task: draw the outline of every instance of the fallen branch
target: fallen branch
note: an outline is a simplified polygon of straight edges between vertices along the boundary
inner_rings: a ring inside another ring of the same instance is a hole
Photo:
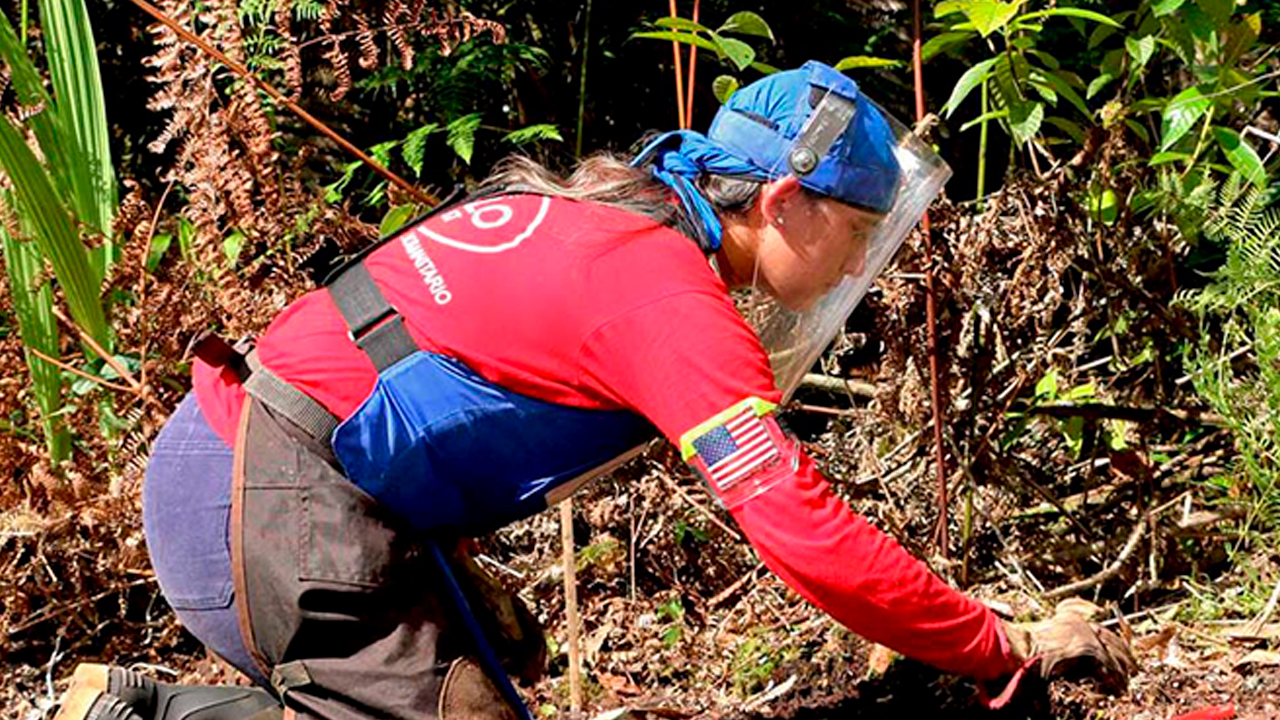
[[[869,398],[874,398],[876,393],[876,387],[873,383],[810,373],[801,378],[801,387],[809,387],[839,393],[843,392],[853,396]]]
[[[745,542],[740,534],[725,524],[713,513],[701,505],[686,492],[671,478],[665,473],[658,473],[667,484],[674,489],[676,493],[719,528],[739,542]]]
[[[72,366],[64,362],[51,357],[33,347],[29,347],[26,349],[39,359],[60,369],[82,378],[96,383],[113,390],[130,393],[136,392],[133,388],[118,384],[93,375]]]
[[[758,572],[764,567],[763,562],[758,564],[727,588],[711,598],[708,602],[708,607],[713,608],[719,605],[731,597],[748,582],[754,580]]]
[[[1117,576],[1124,565],[1133,554],[1145,532],[1148,523],[1149,513],[1143,513],[1136,524],[1123,548],[1113,563],[1100,572],[1086,579],[1060,587],[1045,593],[1044,598],[1048,600],[1055,600],[1076,594],[1081,591],[1098,585]]]

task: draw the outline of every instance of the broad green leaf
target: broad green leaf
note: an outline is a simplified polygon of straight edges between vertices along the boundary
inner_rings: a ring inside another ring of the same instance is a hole
[[[53,313],[53,295],[51,285],[47,280],[35,284],[42,276],[44,262],[35,244],[17,240],[0,226],[0,254],[4,259],[11,301],[17,321],[31,380],[31,393],[36,402],[51,462],[55,466],[69,458],[71,448],[70,437],[59,417],[61,406],[61,373],[57,367],[39,358],[29,351],[34,349],[51,358],[60,359],[56,319]],[[12,196],[6,192],[4,203],[13,202]]]
[[[448,124],[447,129],[448,133],[446,143],[465,163],[469,164],[473,153],[475,133],[481,123],[481,114],[473,113],[461,117]]]
[[[927,62],[935,56],[967,41],[974,36],[974,32],[944,32],[929,39],[922,47],[922,61]]]
[[[189,263],[193,261],[193,245],[196,235],[196,229],[194,224],[187,218],[183,217],[179,219],[177,239],[178,237],[180,255],[184,261]],[[359,163],[353,163],[353,165],[359,165]]]
[[[1043,399],[1056,399],[1058,390],[1058,374],[1056,369],[1050,369],[1037,383],[1035,389],[1035,397]]]
[[[1196,0],[1196,5],[1209,19],[1214,29],[1220,28],[1228,23],[1235,6],[1235,0]]]
[[[755,61],[750,64],[751,68],[765,75],[775,74],[781,70],[774,66],[759,61]]]
[[[390,207],[380,223],[379,231],[380,237],[387,237],[399,230],[418,213],[417,206],[413,204],[408,204]]]
[[[688,19],[668,16],[659,19],[655,21],[655,25],[668,29],[675,30],[693,32],[709,32],[710,28]]]
[[[1091,99],[1115,79],[1113,75],[1104,72],[1092,81],[1090,83],[1086,92],[1086,98]]]
[[[961,76],[953,89],[950,97],[942,109],[945,117],[949,119],[956,109],[973,90],[990,77],[991,68],[999,58],[991,58],[974,65]]]
[[[82,157],[85,165],[72,171],[76,200],[71,206],[79,219],[107,238],[111,237],[118,196],[110,149],[104,99],[94,38],[86,6],[83,0],[40,0],[39,4],[57,113],[64,127],[76,138],[76,153]]]
[[[1085,102],[1071,86],[1059,74],[1051,72],[1045,74],[1038,71],[1033,71],[1031,80],[1046,83],[1059,95],[1065,98],[1087,118],[1092,118],[1092,113]]]
[[[243,232],[236,230],[223,239],[222,248],[228,266],[235,266],[247,238]]]
[[[1262,160],[1250,144],[1235,130],[1219,126],[1213,126],[1211,131],[1232,166],[1241,173],[1244,178],[1260,188],[1264,188],[1266,184],[1266,173]]]
[[[1099,45],[1112,35],[1116,33],[1116,29],[1110,26],[1100,24],[1095,26],[1088,39],[1087,48],[1091,50]]]
[[[19,213],[30,224],[31,234],[40,250],[53,266],[58,282],[64,293],[72,315],[82,330],[91,336],[104,348],[110,348],[110,335],[98,293],[99,283],[90,265],[84,245],[68,211],[56,193],[48,174],[25,143],[22,136],[7,119],[0,119],[0,164],[14,185]]]
[[[1039,102],[1025,102],[1016,104],[1010,106],[1008,119],[1012,135],[1015,143],[1020,144],[1028,142],[1034,138],[1039,131],[1042,122],[1044,118],[1044,104]]]
[[[77,150],[73,132],[63,130],[53,109],[53,101],[46,91],[42,77],[33,64],[25,48],[4,14],[0,12],[0,53],[9,69],[11,82],[18,102],[28,108],[42,108],[26,121],[34,131],[60,197],[72,197],[76,192],[72,174],[85,162]]]
[[[1129,37],[1125,38],[1125,46],[1130,56],[1139,68],[1145,67],[1155,50],[1156,40],[1154,36],[1149,35],[1140,39]]]
[[[771,41],[775,39],[770,27],[760,15],[749,11],[740,11],[729,17],[726,21],[716,32],[721,33],[728,32],[767,38]]]
[[[1026,14],[1019,17],[1019,22],[1042,17],[1071,17],[1096,22],[1116,28],[1123,26],[1111,18],[1096,12],[1079,8],[1067,7],[1056,8],[1032,12]]]
[[[1057,107],[1058,95],[1052,86],[1042,80],[1033,78],[1030,84],[1033,90],[1046,102],[1053,107]]]
[[[739,87],[739,82],[735,77],[728,75],[719,75],[713,82],[712,88],[715,96],[722,104],[726,102]]]
[[[416,129],[408,134],[401,145],[400,152],[405,161],[414,171],[416,176],[421,176],[425,155],[425,145],[429,135],[437,131],[439,127],[438,123],[429,123]]]
[[[1125,59],[1128,53],[1120,48],[1105,52],[1100,70],[1115,77],[1121,77],[1124,73]]]
[[[1260,35],[1261,29],[1261,13],[1253,13],[1243,17],[1238,21],[1231,24],[1224,30],[1224,48],[1221,55],[1221,63],[1226,66],[1233,66],[1240,57],[1249,51]]]
[[[1147,165],[1154,166],[1187,160],[1191,157],[1191,153],[1166,151],[1160,152],[1152,156]]]
[[[1061,130],[1076,143],[1083,144],[1086,140],[1086,133],[1080,125],[1071,121],[1057,117],[1047,117],[1043,122]]]
[[[558,142],[562,142],[563,138],[554,124],[535,124],[511,132],[504,136],[503,140],[519,146],[532,142],[544,140]]]
[[[1212,101],[1204,96],[1198,87],[1191,87],[1181,92],[1169,101],[1163,112],[1161,131],[1162,138],[1160,150],[1168,150],[1190,130],[1209,108]]]
[[[985,37],[1007,25],[1017,14],[1019,9],[1022,4],[1022,0],[1016,0],[1012,2],[1004,2],[1000,0],[970,0],[962,10],[980,34]]]
[[[644,31],[631,34],[631,38],[639,38],[672,41],[691,45],[720,54],[721,50],[713,41],[701,35],[686,32],[664,31]]]
[[[158,233],[153,236],[149,246],[145,267],[148,272],[154,273],[163,257],[169,249],[172,243],[173,235],[169,233]]]
[[[934,11],[934,18],[939,19],[951,15],[964,13],[964,7],[968,4],[969,0],[945,0],[947,1],[936,3]]]
[[[711,39],[718,46],[720,54],[726,57],[736,66],[739,71],[743,70],[755,60],[755,50],[746,43],[736,39],[723,37],[712,33]]]
[[[1056,57],[1049,53],[1030,47],[1026,52],[1040,61],[1047,69],[1055,71],[1060,68],[1060,63]]]
[[[1186,0],[1159,0],[1151,5],[1154,16],[1160,17],[1172,14],[1178,10],[1183,5]]]
[[[1091,218],[1108,226],[1113,225],[1119,215],[1119,203],[1116,193],[1109,188],[1100,193],[1091,188],[1087,197],[1087,209]]]
[[[842,59],[834,65],[835,69],[842,71],[851,69],[866,68],[889,67],[896,67],[904,64],[902,61],[868,56],[850,56]]]

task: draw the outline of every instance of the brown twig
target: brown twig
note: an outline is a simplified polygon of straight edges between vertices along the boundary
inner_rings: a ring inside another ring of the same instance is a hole
[[[714,596],[706,603],[709,608],[713,608],[721,604],[732,596],[748,582],[754,580],[758,572],[765,566],[762,562],[758,564],[727,588]]]
[[[59,310],[55,307],[52,312],[60,321],[74,329],[81,339],[93,349],[130,387],[141,399],[163,409],[163,405],[147,391],[145,387],[110,353],[103,349],[93,338]]]
[[[561,522],[562,556],[564,578],[565,602],[568,643],[570,698],[570,706],[573,717],[578,717],[582,709],[581,659],[579,637],[580,628],[577,598],[576,571],[576,557],[574,546],[572,498],[566,498],[561,504],[560,518]]]
[[[924,240],[926,287],[926,313],[931,383],[931,391],[936,471],[938,517],[935,535],[938,554],[945,559],[948,554],[948,520],[947,471],[943,435],[943,425],[945,421],[944,394],[941,379],[941,365],[937,331],[936,284],[930,219],[927,211],[921,219],[921,230]],[[922,121],[926,115],[923,82],[922,37],[923,33],[920,0],[912,0],[913,28],[913,71],[915,98],[916,122]]]
[[[742,542],[744,541],[740,534],[725,524],[711,512],[700,504],[689,495],[671,478],[665,473],[659,473],[664,482],[668,484],[680,497],[691,505],[700,513],[710,520],[715,525],[737,541]]]
[[[78,369],[64,362],[51,357],[33,347],[27,347],[28,351],[43,361],[79,377],[92,381],[112,390],[137,394],[133,388],[111,382]]]
[[[85,605],[93,603],[115,593],[121,592],[140,585],[156,582],[155,578],[152,576],[121,585],[118,585],[86,598],[47,610],[43,609],[22,622],[5,630],[5,636],[10,637],[53,618],[60,616]]]
[[[142,309],[145,319],[146,283],[147,270],[146,266],[159,217],[165,202],[177,179],[171,179],[165,188],[155,208],[143,247],[143,251],[140,255],[138,289],[139,298],[138,307]],[[144,320],[141,325],[140,380],[141,385],[146,386],[146,356],[148,332],[148,325]]]
[[[129,0],[145,12],[169,28],[184,40],[192,44],[224,65],[242,79],[263,92],[368,166],[377,174],[403,190],[419,202],[429,206],[438,205],[439,199],[417,188],[373,159],[324,123],[303,109],[270,84],[254,75],[244,66],[232,60],[206,41],[185,28],[146,0]]]
[[[1125,545],[1112,563],[1101,571],[1090,577],[1046,592],[1044,596],[1044,600],[1054,600],[1073,595],[1081,591],[1098,585],[1117,576],[1127,561],[1132,556],[1144,534],[1148,523],[1148,513],[1144,512],[1141,516],[1131,532]]]

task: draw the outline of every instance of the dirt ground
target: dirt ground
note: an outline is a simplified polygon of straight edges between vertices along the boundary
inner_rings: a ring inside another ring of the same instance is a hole
[[[1257,644],[1234,644],[1220,634],[1221,626],[1179,624],[1170,613],[1149,613],[1131,622],[1140,669],[1125,695],[1108,698],[1087,681],[1029,679],[1008,707],[996,713],[979,704],[976,684],[891,655],[857,638],[808,605],[757,564],[752,553],[716,523],[721,516],[691,477],[664,477],[665,464],[649,460],[633,465],[575,500],[585,686],[584,717],[687,718],[806,719],[934,717],[1001,720],[1170,720],[1189,712],[1232,704],[1238,718],[1280,718],[1280,658],[1263,652],[1242,663]],[[98,660],[144,668],[163,678],[194,682],[244,682],[234,671],[203,652],[166,611],[152,579],[144,569],[127,589],[106,593],[78,606],[72,601],[44,611],[50,621],[4,630],[10,639],[1,655],[7,680],[0,702],[4,718],[47,719],[76,662]],[[549,511],[482,541],[481,561],[532,606],[548,629],[549,676],[526,692],[537,718],[568,715],[567,658],[558,541],[558,512]],[[31,537],[11,532],[4,540],[4,554],[13,561],[31,549]],[[55,530],[29,561],[42,564],[54,556],[59,536]],[[995,596],[997,587],[969,588],[978,596]],[[1219,713],[1188,717],[1197,720],[1232,717]]]

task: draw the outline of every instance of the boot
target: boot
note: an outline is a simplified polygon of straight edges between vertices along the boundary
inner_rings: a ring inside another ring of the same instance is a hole
[[[231,686],[188,686],[158,682],[142,674],[119,667],[96,664],[81,664],[73,675],[72,686],[67,692],[62,707],[53,720],[270,720],[281,717],[282,710],[275,697],[260,689]],[[117,699],[129,714],[93,716],[86,700],[91,701],[100,696]]]
[[[126,702],[119,698],[103,691],[82,687],[78,691],[73,687],[64,697],[55,720],[142,720]]]
[[[127,705],[136,708],[145,713],[150,711],[153,706],[157,682],[143,674],[120,667],[91,663],[81,663],[75,669],[70,687],[64,697],[63,706],[67,706],[73,696],[103,692],[119,698]],[[54,720],[67,720],[60,711]]]

